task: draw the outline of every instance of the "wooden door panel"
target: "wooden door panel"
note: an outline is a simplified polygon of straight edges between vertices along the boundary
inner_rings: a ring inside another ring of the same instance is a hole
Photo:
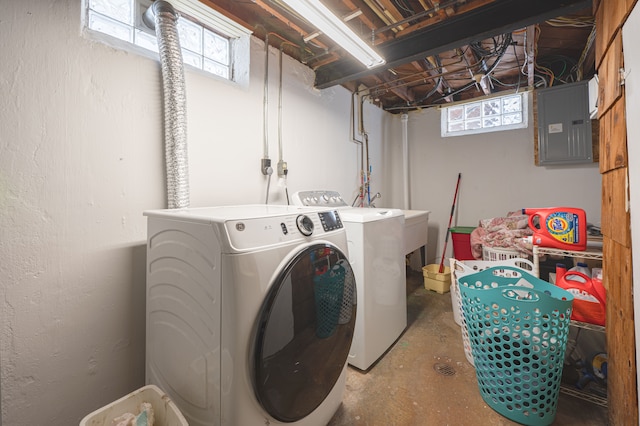
[[[633,306],[631,249],[605,237],[604,242],[603,277],[607,287],[607,315],[606,322],[608,365],[608,397],[609,425],[638,425],[638,419],[635,344]]]
[[[599,119],[600,134],[599,141],[600,153],[599,157],[600,165],[600,173],[605,173],[611,170],[627,166],[626,128],[625,105],[625,99],[624,95],[614,104],[610,110]]]

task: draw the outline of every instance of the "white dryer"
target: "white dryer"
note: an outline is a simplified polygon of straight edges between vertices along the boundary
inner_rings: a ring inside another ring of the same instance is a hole
[[[356,319],[355,279],[347,257],[347,242],[344,228],[337,210],[312,211],[292,206],[251,205],[239,206],[148,211],[147,278],[146,381],[163,389],[177,405],[192,426],[281,424],[319,426],[327,424],[339,406],[344,392],[347,361]]]
[[[334,208],[339,212],[345,227],[349,244],[349,257],[356,279],[358,309],[353,341],[349,356],[349,364],[361,370],[367,370],[390,348],[406,328],[407,321],[405,247],[404,238],[404,215],[401,209],[355,208],[348,206],[337,191],[299,191],[292,196],[294,204],[322,208]]]

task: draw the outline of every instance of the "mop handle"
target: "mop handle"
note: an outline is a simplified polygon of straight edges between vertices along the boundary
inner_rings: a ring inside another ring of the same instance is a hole
[[[444,260],[448,241],[452,220],[455,210],[456,203],[459,186],[461,178],[461,173],[459,173],[455,190],[454,197],[451,210],[449,221],[445,237],[445,241],[443,249],[441,261],[439,267],[439,273],[444,273]]]

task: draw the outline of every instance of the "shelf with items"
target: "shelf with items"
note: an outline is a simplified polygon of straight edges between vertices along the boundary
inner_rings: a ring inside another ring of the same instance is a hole
[[[572,320],[570,330],[570,340],[574,340],[572,348],[568,348],[568,352],[565,356],[565,367],[560,388],[561,392],[607,408],[606,368],[601,372],[595,364],[601,362],[603,354],[606,360],[606,330],[604,326]],[[574,259],[582,261],[602,261],[603,255],[601,250],[589,247],[584,251],[577,251],[537,246],[533,245],[533,275],[540,278],[540,257],[547,255]]]
[[[539,265],[540,267],[539,258],[543,255],[553,255],[588,260],[602,260],[603,255],[601,250],[597,249],[588,248],[584,251],[576,251],[538,246],[534,244],[533,249],[533,260],[534,268],[532,272],[536,277],[540,276]]]
[[[607,407],[607,368],[606,335],[603,327],[575,321],[571,321],[567,343],[560,387],[561,392],[604,407]]]
[[[602,396],[588,394],[580,390],[574,389],[573,387],[560,384],[560,391],[565,394],[567,394],[580,399],[599,405],[603,407],[607,407],[608,405],[606,397],[600,397]]]
[[[579,321],[573,320],[572,319],[571,324],[571,325],[580,328],[603,333],[606,331],[605,326],[598,325]]]

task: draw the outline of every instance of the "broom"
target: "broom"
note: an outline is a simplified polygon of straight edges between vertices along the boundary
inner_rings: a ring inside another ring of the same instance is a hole
[[[454,195],[452,207],[445,239],[442,255],[441,261],[439,267],[439,273],[444,273],[444,262],[447,245],[452,221],[454,214],[459,186],[461,178],[461,173],[458,174],[457,182]]]

